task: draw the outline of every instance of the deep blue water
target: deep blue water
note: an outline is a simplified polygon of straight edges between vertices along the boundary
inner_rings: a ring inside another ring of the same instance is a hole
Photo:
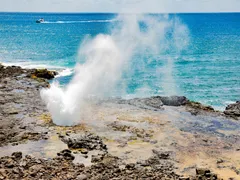
[[[123,96],[139,96],[162,95],[169,95],[164,86],[176,87],[178,95],[185,95],[190,99],[204,103],[215,107],[221,109],[229,103],[240,99],[240,13],[224,13],[222,14],[171,14],[170,18],[178,17],[182,23],[186,25],[189,31],[189,44],[176,58],[176,52],[170,50],[150,57],[143,55],[133,58],[130,64],[131,73],[124,73],[122,78],[119,84],[123,83],[127,84],[126,92]],[[101,33],[105,34],[109,34],[116,22],[111,20],[116,18],[117,14],[49,14],[27,13],[0,13],[0,62],[11,64],[15,64],[28,67],[46,67],[56,69],[64,69],[68,68],[72,69],[79,60],[77,57],[80,44],[87,35],[93,37]],[[168,56],[174,59],[171,69],[171,74],[174,79],[168,79],[162,74],[166,67]],[[58,77],[61,84],[66,85],[73,75]],[[152,59],[151,61],[147,60],[140,66],[137,60],[139,58],[145,58]],[[45,19],[46,23],[42,24],[36,24],[35,21],[42,17]],[[151,15],[154,16],[162,16],[160,15]]]

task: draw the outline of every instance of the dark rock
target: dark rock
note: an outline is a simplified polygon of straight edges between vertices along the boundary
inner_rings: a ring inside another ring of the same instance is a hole
[[[188,101],[188,99],[184,96],[174,96],[166,97],[156,96],[159,97],[164,105],[169,106],[178,106],[185,105]]]
[[[210,173],[210,170],[209,169],[199,168],[197,169],[196,170],[196,174],[199,175],[207,175],[205,174]]]
[[[179,177],[179,180],[190,180],[190,178],[188,177]]]
[[[92,155],[92,157],[91,162],[94,163],[100,162],[104,159],[104,155],[102,154],[98,154],[100,155]]]
[[[88,154],[88,150],[86,149],[82,149],[81,152],[83,154]]]
[[[59,153],[57,153],[58,156],[62,156],[65,160],[68,160],[73,161],[75,159],[74,155],[72,155],[70,150],[66,149],[64,150]]]
[[[135,164],[131,163],[132,164],[127,164],[126,166],[126,170],[127,168],[129,170],[130,168],[130,170],[135,168]]]
[[[217,164],[223,163],[225,161],[221,159],[218,159],[217,162]]]
[[[54,71],[50,71],[46,69],[37,69],[32,73],[31,77],[32,76],[33,79],[35,77],[40,78],[49,79],[53,79],[57,73]]]
[[[225,110],[224,113],[225,114],[227,115],[239,117],[240,115],[240,101],[237,101],[236,103],[228,105]]]
[[[209,106],[206,106],[198,102],[190,101],[189,100],[186,104],[187,107],[192,109],[188,110],[192,113],[190,114],[196,115],[200,112],[199,111],[203,110],[204,111],[213,112],[215,111],[213,107]]]
[[[139,165],[144,167],[149,166],[149,165],[148,161],[138,161],[137,164],[139,164]]]
[[[16,152],[12,153],[12,156],[15,158],[13,159],[20,160],[22,157],[22,152]]]
[[[160,159],[169,159],[170,157],[170,153],[168,152],[163,152],[153,149],[152,152],[156,155],[158,155],[156,156]]]
[[[5,166],[8,168],[13,168],[16,164],[14,160],[10,158],[8,159],[7,160]]]

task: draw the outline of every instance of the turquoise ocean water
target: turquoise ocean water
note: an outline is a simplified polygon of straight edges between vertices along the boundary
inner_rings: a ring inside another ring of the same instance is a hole
[[[163,52],[149,55],[144,51],[139,51],[130,61],[128,70],[132,72],[124,72],[119,83],[119,88],[122,88],[121,83],[125,84],[124,88],[126,89],[125,94],[116,91],[115,95],[125,97],[135,97],[157,95],[171,95],[165,87],[166,85],[171,93],[171,88],[176,89],[175,94],[187,96],[189,99],[201,102],[208,105],[211,105],[218,109],[223,109],[227,104],[240,99],[240,13],[224,13],[222,14],[173,14],[169,15],[170,19],[178,18],[188,29],[189,42],[187,48],[176,55],[176,49],[167,49]],[[60,70],[61,74],[57,79],[64,87],[69,82],[74,74],[74,67],[77,62],[84,63],[84,60],[78,59],[78,53],[80,45],[86,36],[94,37],[99,34],[110,34],[111,30],[119,23],[116,20],[117,14],[59,14],[17,13],[0,13],[0,62],[10,65],[19,65],[25,67],[43,67]],[[45,18],[45,23],[39,24],[34,22],[41,17]],[[171,78],[167,78],[163,73],[167,71],[171,74]],[[153,14],[155,18],[162,17],[162,15]],[[173,59],[170,67],[168,62],[169,58]],[[172,38],[171,30],[166,35]],[[143,60],[139,64],[139,58]],[[144,25],[140,25],[144,30]]]

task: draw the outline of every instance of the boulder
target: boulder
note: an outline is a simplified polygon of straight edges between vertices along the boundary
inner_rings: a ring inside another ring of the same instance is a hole
[[[161,96],[157,96],[159,99],[160,97],[160,99],[164,105],[169,106],[179,106],[186,105],[188,101],[188,99],[184,96],[171,96],[167,97]]]
[[[224,114],[232,116],[236,116],[239,117],[240,115],[240,101],[237,101],[236,103],[228,105],[225,110],[224,113]]]
[[[107,150],[107,146],[105,145],[100,137],[89,133],[90,134],[80,135],[79,135],[67,137],[62,138],[62,141],[66,143],[67,144],[69,148],[74,149],[85,149],[85,154],[89,151],[96,150],[105,151]]]

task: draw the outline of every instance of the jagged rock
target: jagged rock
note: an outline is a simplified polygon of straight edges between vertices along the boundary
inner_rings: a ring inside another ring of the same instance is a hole
[[[22,157],[22,152],[16,152],[12,153],[12,156],[15,158],[13,159],[20,160]]]
[[[70,150],[66,149],[64,150],[59,153],[57,153],[58,156],[62,156],[65,160],[68,160],[73,161],[75,159],[74,155],[72,155]]]
[[[186,107],[187,111],[188,111],[193,115],[195,116],[201,113],[214,112],[216,112],[213,107],[209,106],[206,106],[198,102],[190,101],[189,100],[186,104]]]
[[[91,162],[94,163],[101,162],[103,159],[105,155],[103,154],[99,154],[97,155],[92,155],[92,157]]]
[[[227,115],[239,117],[240,115],[240,101],[237,101],[236,103],[228,105],[225,110],[224,113],[225,114]]]
[[[50,71],[46,69],[37,69],[32,73],[32,77],[42,78],[47,79],[52,79],[56,76],[54,75],[57,75],[57,72],[54,71]]]
[[[107,146],[103,143],[102,139],[98,136],[94,136],[93,134],[86,134],[86,135],[74,137],[70,137],[68,136],[63,138],[62,140],[67,144],[69,148],[74,149],[78,149],[83,148],[87,150],[98,150],[105,151],[107,150]]]

